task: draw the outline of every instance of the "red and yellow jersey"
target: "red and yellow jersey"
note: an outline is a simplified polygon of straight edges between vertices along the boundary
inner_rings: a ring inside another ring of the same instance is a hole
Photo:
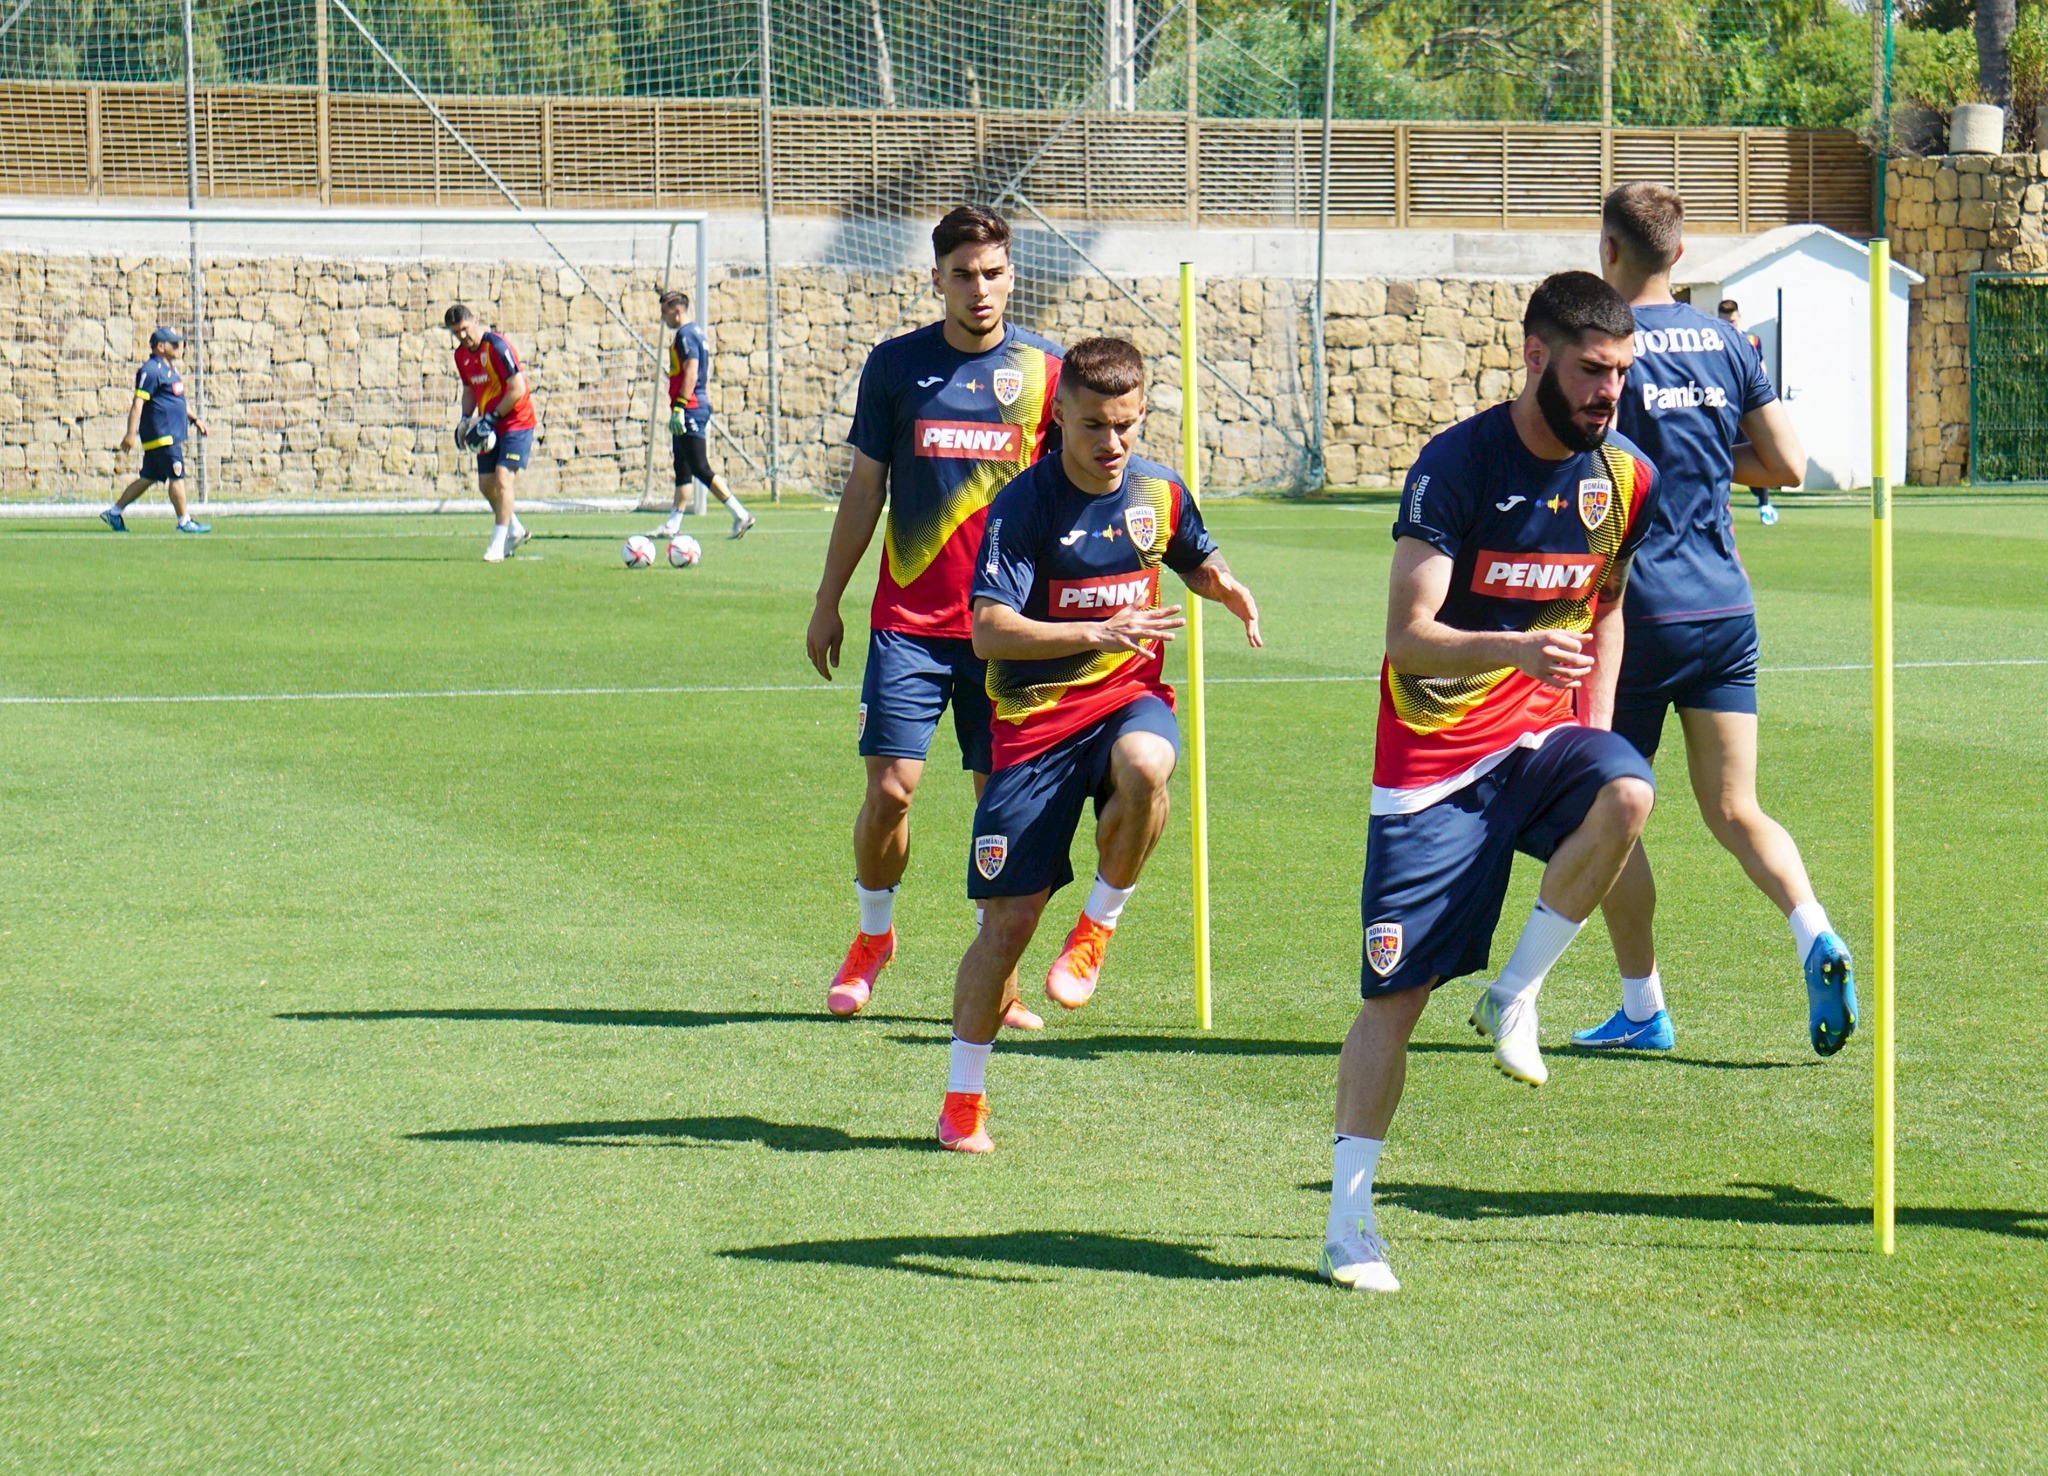
[[[503,336],[494,331],[486,331],[475,350],[459,345],[453,350],[457,372],[472,392],[478,411],[493,417],[500,432],[533,429],[537,423],[530,396],[521,396],[515,404],[505,404],[507,385],[522,371],[517,351]]]
[[[889,468],[884,555],[872,611],[873,628],[935,637],[970,638],[969,590],[989,504],[1002,487],[1034,464],[1047,448],[1061,360],[1056,344],[1010,325],[998,347],[979,354],[965,354],[947,344],[939,323],[879,344],[864,368],[848,443]]]
[[[1556,629],[1587,633],[1598,610],[1598,592],[1647,535],[1656,504],[1657,473],[1640,451],[1614,433],[1598,449],[1551,462],[1530,453],[1514,426],[1508,405],[1500,405],[1442,432],[1425,447],[1408,476],[1392,536],[1425,540],[1453,560],[1450,588],[1437,620],[1460,630],[1498,632]],[[1535,746],[1546,731],[1577,721],[1573,692],[1548,686],[1512,666],[1467,677],[1421,677],[1397,671],[1383,660],[1373,782],[1373,813],[1409,813],[1428,807],[1482,776],[1518,747]]]
[[[710,354],[707,341],[700,327],[694,322],[686,322],[671,335],[668,347],[667,382],[669,401],[672,408],[710,410],[709,386]],[[685,365],[692,362],[698,367],[695,380],[686,396],[684,389]]]
[[[1055,453],[1005,486],[989,509],[971,597],[997,601],[1036,621],[1097,621],[1131,606],[1157,607],[1161,565],[1184,575],[1199,567],[1216,549],[1179,477],[1161,464],[1133,458],[1117,491],[1097,496],[1074,487]],[[1089,652],[1040,660],[990,660],[986,686],[993,705],[993,768],[997,771],[1033,757],[1142,696],[1155,694],[1172,704],[1173,692],[1162,680],[1163,647],[1158,642],[1141,651]]]

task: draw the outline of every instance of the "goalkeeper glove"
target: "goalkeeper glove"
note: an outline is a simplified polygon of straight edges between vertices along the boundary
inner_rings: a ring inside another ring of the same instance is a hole
[[[680,403],[672,405],[669,421],[669,427],[672,435],[682,435],[686,433],[687,424],[685,407]]]

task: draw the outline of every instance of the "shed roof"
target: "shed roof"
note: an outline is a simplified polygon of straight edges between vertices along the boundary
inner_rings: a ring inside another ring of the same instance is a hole
[[[1777,227],[1690,267],[1683,257],[1673,274],[1673,285],[1722,283],[1790,252],[1822,244],[1818,238],[1862,256],[1867,255],[1866,244],[1815,222]],[[1893,260],[1890,271],[1911,285],[1925,281],[1923,275]]]

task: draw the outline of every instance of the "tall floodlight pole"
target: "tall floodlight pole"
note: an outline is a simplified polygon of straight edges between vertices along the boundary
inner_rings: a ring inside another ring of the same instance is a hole
[[[197,222],[188,223],[190,267],[190,352],[189,371],[192,387],[189,405],[193,419],[204,420],[203,279]],[[196,210],[198,199],[198,169],[196,139],[196,65],[192,0],[181,0],[183,37],[188,210]],[[191,438],[198,502],[208,501],[208,482],[202,437]]]
[[[763,223],[763,258],[764,312],[767,359],[767,423],[766,440],[767,472],[771,502],[779,502],[779,422],[778,343],[775,288],[775,263],[773,239],[772,86],[772,26],[770,0],[758,0],[761,137],[761,180]]]
[[[1336,0],[1326,0],[1326,13],[1316,249],[1316,276],[1312,330],[1312,427],[1309,439],[1311,464],[1308,469],[1310,490],[1319,489],[1326,484],[1327,386],[1325,304],[1327,274],[1327,240],[1330,205],[1337,12]]]

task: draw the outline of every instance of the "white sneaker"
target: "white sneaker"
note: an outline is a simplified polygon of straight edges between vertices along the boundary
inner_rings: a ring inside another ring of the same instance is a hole
[[[505,559],[507,539],[504,533],[500,531],[494,533],[483,557],[485,562],[501,562]]]
[[[656,529],[649,536],[655,539],[665,539],[672,538],[680,532],[682,524],[682,513],[678,511],[673,513]]]
[[[1400,1285],[1388,1262],[1385,1243],[1375,1232],[1366,1230],[1361,1220],[1352,1229],[1333,1239],[1327,1239],[1321,1255],[1320,1274],[1332,1284],[1360,1291],[1397,1292]]]
[[[1494,1041],[1496,1066],[1506,1075],[1535,1088],[1547,1082],[1548,1073],[1539,1050],[1537,1015],[1533,996],[1517,998],[1503,1010],[1495,1001],[1491,989],[1482,989],[1471,1016],[1471,1023],[1479,1034]]]
[[[750,513],[743,515],[734,515],[729,539],[736,540],[742,538],[756,523],[756,517]]]
[[[509,554],[529,541],[532,535],[523,525],[513,525],[504,551]]]

